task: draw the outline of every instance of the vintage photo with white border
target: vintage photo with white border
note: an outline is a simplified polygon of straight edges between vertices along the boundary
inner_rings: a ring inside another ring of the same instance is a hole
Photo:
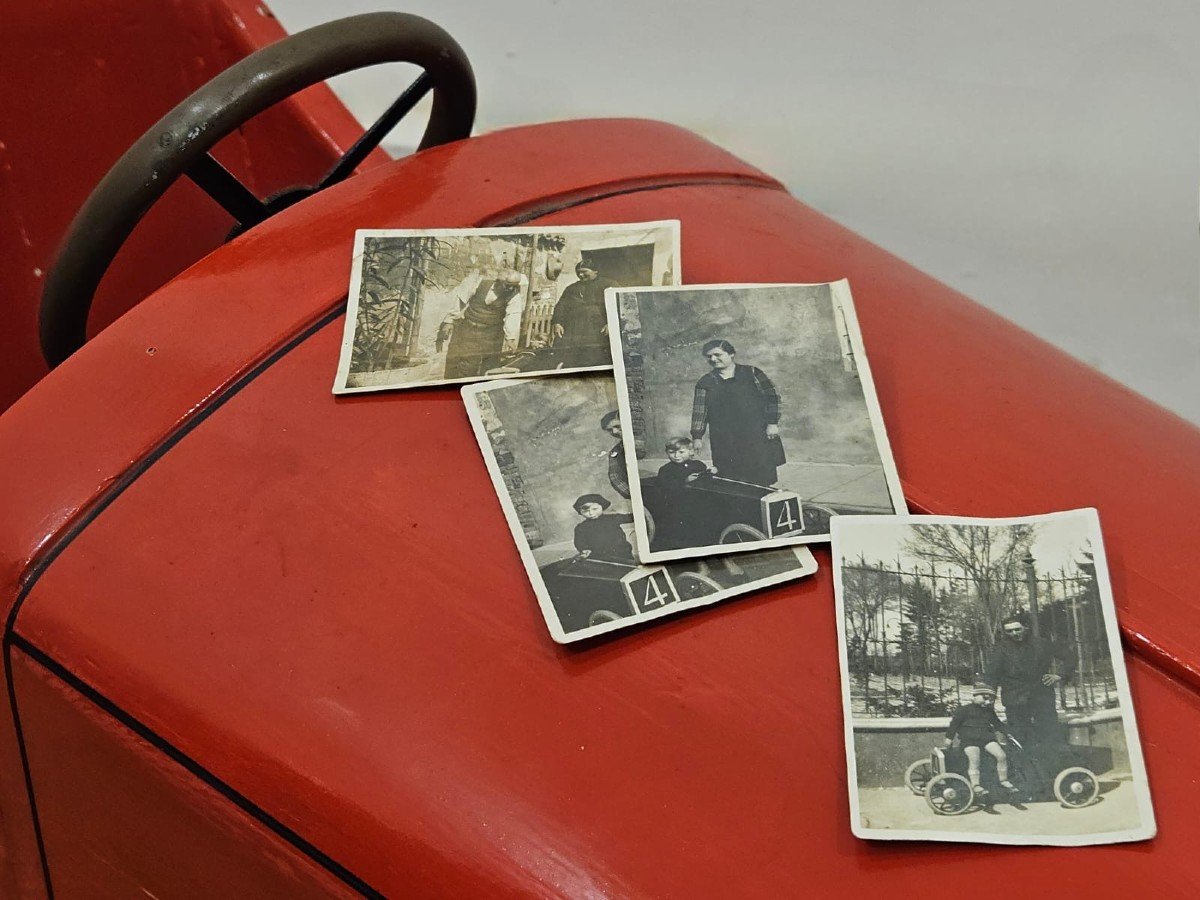
[[[639,476],[631,480],[638,556],[647,562],[829,540],[829,520],[838,515],[905,513],[906,509],[847,281],[828,284],[708,285],[607,291],[606,304],[627,464]]]
[[[680,236],[678,220],[626,224],[421,230],[357,230],[344,331],[333,391],[340,394],[477,381],[482,379],[611,369],[604,300],[605,289],[621,286],[675,285],[680,281]]]
[[[986,519],[928,516],[842,516],[832,522],[832,547],[852,831],[859,838],[1073,846],[1146,840],[1155,834],[1156,826],[1126,671],[1098,514],[1092,508],[1018,518]]]
[[[815,573],[816,562],[805,547],[706,558],[663,566],[638,564],[630,539],[632,518],[613,380],[608,372],[547,379],[514,380],[467,385],[462,390],[465,405],[504,513],[551,634],[560,643],[573,642],[715,602],[757,589]]]

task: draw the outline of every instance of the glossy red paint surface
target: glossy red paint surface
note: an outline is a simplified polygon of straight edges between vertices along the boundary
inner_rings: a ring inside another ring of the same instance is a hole
[[[345,209],[338,197],[373,193],[384,176],[381,222],[395,221],[396,202],[403,203],[415,222],[452,225],[467,217],[510,216],[531,198],[580,197],[644,184],[660,173],[674,181],[696,171],[701,179],[773,184],[766,176],[682,131],[646,123],[625,123],[618,133],[608,135],[604,153],[597,144],[595,124],[567,125],[540,130],[531,142],[521,130],[432,150],[406,162],[403,172],[366,174],[280,215],[276,221],[303,228],[304,246],[293,244],[291,227],[260,241],[276,223],[250,232],[225,248],[215,267],[203,260],[180,279],[181,292],[167,286],[128,314],[132,328],[109,328],[0,419],[0,583],[5,614],[71,525],[128,471],[242,373],[294,333],[343,300],[350,262],[339,241],[361,225],[359,208]],[[13,720],[6,706],[0,708],[0,809],[4,809],[0,895],[40,896],[42,878]],[[309,262],[335,275],[323,284],[314,283],[305,267]],[[503,159],[508,179],[486,174]],[[270,294],[259,303],[250,298],[258,283]],[[207,330],[208,338],[198,342],[197,329]],[[298,248],[306,265],[296,266]]]
[[[0,33],[0,297],[0,412],[46,373],[37,344],[37,308],[44,279],[69,222],[103,174],[144,131],[199,86],[236,61],[285,35],[265,4],[252,0],[201,0],[182,4],[153,0],[39,0],[35,3],[6,3]],[[362,131],[327,88],[321,85],[263,114],[217,147],[216,156],[260,197],[315,180]],[[93,334],[194,261],[219,246],[233,223],[228,214],[187,181],[176,185],[137,228],[98,293],[91,318]],[[387,159],[376,153],[369,165]]]
[[[15,686],[23,700],[22,717],[56,897],[123,900],[133,897],[244,897],[259,900],[309,900],[330,897],[350,897],[356,894],[290,845],[263,829],[247,815],[232,815],[228,801],[140,739],[18,650],[13,655]]]
[[[1179,757],[1199,736],[1200,611],[1190,589],[1200,496],[1200,433],[791,199],[764,175],[679,130],[644,122],[584,122],[515,130],[444,147],[374,171],[293,209],[200,262],[101,335],[0,419],[0,494],[14,501],[0,523],[1,576],[9,602],[50,548],[63,548],[36,580],[16,620],[16,632],[209,771],[378,889],[393,896],[518,893],[547,895],[768,896],[925,892],[937,885],[973,883],[975,896],[1008,896],[1014,884],[1067,884],[1071,895],[1108,896],[1112,887],[1191,897],[1200,887],[1190,856],[1197,837],[1192,770]],[[1095,504],[1102,517],[1161,832],[1153,843],[1081,850],[872,845],[849,835],[829,557],[816,577],[576,650],[555,646],[546,634],[454,389],[336,398],[329,394],[342,320],[327,321],[217,405],[224,388],[343,302],[354,227],[469,225],[519,219],[547,208],[547,197],[578,204],[542,220],[573,224],[680,217],[686,282],[850,279],[906,496],[930,512],[1005,516]],[[61,535],[181,425],[212,409],[65,545]],[[6,802],[24,790],[6,766],[0,786]]]

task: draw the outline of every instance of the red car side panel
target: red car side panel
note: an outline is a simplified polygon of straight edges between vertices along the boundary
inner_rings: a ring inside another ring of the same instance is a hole
[[[37,805],[57,899],[114,900],[143,896],[164,898],[239,897],[287,900],[358,896],[355,891],[247,816],[231,812],[228,800],[141,739],[18,650],[13,659],[15,686],[22,699],[22,721],[36,787]]]
[[[785,896],[799,891],[920,890],[988,875],[980,896],[1006,896],[1013,884],[1066,878],[1083,894],[1131,884],[1185,897],[1200,888],[1190,851],[1199,836],[1180,749],[1199,739],[1200,616],[1189,592],[1200,490],[1200,435],[1190,427],[799,204],[765,177],[692,137],[653,123],[602,122],[526,128],[449,146],[376,171],[291,210],[201,262],[107,331],[0,420],[0,491],[19,500],[0,526],[7,591],[35,576],[16,621],[16,642],[52,659],[209,772],[384,893],[405,894],[415,884],[550,894]],[[454,389],[336,398],[330,395],[354,227],[470,225],[544,214],[556,204],[569,206],[544,221],[583,223],[678,217],[683,221],[683,280],[692,282],[850,279],[906,495],[932,512],[1003,515],[1095,504],[1100,509],[1124,631],[1137,655],[1130,667],[1162,831],[1153,844],[1070,851],[957,847],[880,847],[849,834],[828,554],[817,577],[574,651],[552,645],[543,627]]]
[[[473,896],[497,890],[571,896],[783,897],[798,889],[868,893],[886,868],[889,888],[919,890],[936,862],[939,878],[968,879],[981,870],[1028,883],[1054,877],[1065,864],[1060,851],[876,848],[849,837],[830,573],[581,650],[560,649],[547,638],[453,389],[337,400],[327,394],[329,362],[341,336],[335,321],[295,348],[180,441],[79,536],[42,578],[20,616],[19,632],[183,750],[388,895],[402,895],[406,885],[449,886]],[[1071,880],[1085,894],[1114,882],[1199,888],[1188,849],[1197,837],[1188,772],[1173,765],[1175,750],[1200,736],[1196,698],[1155,669],[1136,666],[1134,681],[1163,832],[1152,851],[1128,846],[1086,851]],[[1007,896],[999,878],[979,896]]]

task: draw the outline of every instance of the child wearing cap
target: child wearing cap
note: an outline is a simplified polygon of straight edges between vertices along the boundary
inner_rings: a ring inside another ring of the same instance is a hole
[[[620,525],[634,522],[631,514],[616,514],[604,513],[612,504],[600,494],[584,494],[574,502],[573,507],[583,520],[576,525],[574,536],[575,547],[583,557],[612,562],[636,564],[627,536]]]
[[[1017,788],[1008,780],[1007,757],[1001,743],[1005,737],[1005,730],[994,709],[996,691],[990,685],[979,682],[972,689],[972,702],[960,705],[953,715],[945,736],[945,746],[950,747],[957,738],[968,760],[968,776],[975,794],[986,794],[979,781],[980,773],[981,748],[995,759],[997,775],[1000,785],[1009,792],[1015,792]]]

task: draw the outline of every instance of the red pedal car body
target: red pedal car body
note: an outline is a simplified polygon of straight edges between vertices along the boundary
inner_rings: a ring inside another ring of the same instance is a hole
[[[110,324],[0,416],[0,548],[8,702],[0,711],[0,895],[90,897],[558,896],[751,897],[918,894],[935,882],[973,884],[976,896],[1008,896],[1016,885],[1051,886],[1069,896],[1195,896],[1200,887],[1193,849],[1200,837],[1191,749],[1200,738],[1200,606],[1195,589],[1200,497],[1200,432],[808,208],[768,175],[676,126],[608,119],[523,127],[442,145],[369,169],[274,216],[205,256]],[[1151,843],[1075,849],[872,844],[850,836],[829,555],[816,576],[580,648],[557,646],[547,634],[455,388],[336,398],[331,394],[356,228],[608,223],[679,218],[687,282],[850,281],[907,501],[917,511],[1003,517],[1093,505],[1100,510],[1160,829]],[[336,137],[311,162],[350,141]]]

